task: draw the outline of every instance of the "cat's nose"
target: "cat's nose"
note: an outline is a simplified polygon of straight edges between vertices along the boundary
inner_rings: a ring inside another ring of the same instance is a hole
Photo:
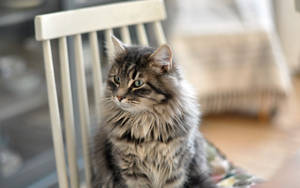
[[[117,96],[117,98],[120,102],[126,97],[121,96]]]

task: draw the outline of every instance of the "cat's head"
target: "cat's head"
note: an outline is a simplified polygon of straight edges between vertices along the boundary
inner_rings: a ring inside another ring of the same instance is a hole
[[[169,46],[165,44],[156,49],[148,47],[128,46],[124,44],[112,35],[112,39],[114,48],[114,53],[112,59],[112,64],[107,79],[106,98],[114,102],[117,106],[126,111],[133,112],[138,112],[152,110],[155,105],[165,105],[173,96],[174,86],[179,78],[177,70],[172,60],[172,52]]]

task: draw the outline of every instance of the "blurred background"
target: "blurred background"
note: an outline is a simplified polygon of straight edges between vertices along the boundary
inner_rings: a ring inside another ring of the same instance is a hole
[[[168,17],[163,26],[169,42],[174,50],[175,60],[183,66],[186,77],[196,89],[203,114],[201,129],[206,137],[211,141],[234,163],[259,177],[266,179],[270,179],[284,163],[300,149],[300,36],[300,12],[297,13],[295,0],[191,0],[187,1],[171,0],[165,0]],[[57,182],[53,150],[45,80],[41,44],[34,39],[34,17],[40,14],[91,6],[120,2],[120,0],[0,0],[0,187],[57,187]],[[86,56],[86,72],[91,71],[90,58]],[[72,63],[74,54],[71,48],[70,52],[70,70],[74,70]],[[75,109],[75,124],[78,125],[78,109]],[[84,50],[88,50],[88,44],[83,43]],[[99,32],[100,42],[103,37],[103,33]],[[56,69],[57,79],[61,79]],[[151,31],[147,30],[151,40]],[[103,41],[100,46],[103,50]],[[105,54],[101,57],[105,60]],[[81,150],[77,155],[81,156]],[[68,43],[74,42],[70,39]],[[56,65],[58,60],[54,59]]]

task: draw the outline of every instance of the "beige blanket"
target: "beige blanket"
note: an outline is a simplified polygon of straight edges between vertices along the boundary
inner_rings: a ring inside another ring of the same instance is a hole
[[[186,36],[177,37],[172,40],[172,44],[174,47],[176,60],[182,64],[187,78],[196,87],[203,112],[208,113],[231,112],[235,111],[242,112],[257,112],[263,109],[270,110],[277,108],[278,104],[284,99],[288,92],[290,87],[290,78],[275,40],[271,40],[271,35],[261,31],[252,31],[239,33],[206,35],[194,36]]]

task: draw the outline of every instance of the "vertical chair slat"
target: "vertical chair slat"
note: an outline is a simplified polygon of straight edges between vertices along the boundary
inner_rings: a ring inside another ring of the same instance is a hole
[[[45,66],[45,70],[47,85],[48,95],[48,99],[50,111],[50,115],[52,128],[51,127],[56,161],[57,172],[59,183],[59,187],[64,188],[68,187],[68,181],[67,176],[65,159],[63,141],[62,131],[59,110],[55,80],[53,65],[52,54],[50,42],[49,40],[45,40],[44,42],[43,40],[43,49]]]
[[[166,43],[166,39],[164,34],[162,26],[160,21],[157,21],[153,23],[155,37],[157,41],[158,45],[161,45]]]
[[[144,46],[148,46],[148,41],[144,25],[142,24],[137,24],[136,27],[138,40],[139,44],[143,45]]]
[[[131,44],[131,41],[129,29],[127,26],[123,26],[123,28],[122,26],[120,30],[121,32],[121,37],[122,41],[126,44]]]
[[[94,92],[95,100],[96,118],[98,124],[100,121],[100,114],[101,116],[100,109],[100,101],[102,94],[102,76],[100,60],[99,46],[98,43],[97,32],[92,32],[88,34],[90,35],[89,36],[91,51],[92,55],[93,73]]]
[[[82,42],[81,35],[77,34],[74,39],[75,51],[76,77],[77,75],[78,93],[79,106],[80,114],[80,119],[82,138],[83,154],[85,165],[85,175],[87,186],[88,188],[90,187],[91,175],[91,165],[89,147],[89,136],[90,120],[88,104],[87,90],[85,72],[85,68],[83,60],[83,55]]]
[[[79,186],[78,170],[77,165],[76,148],[75,129],[74,125],[73,108],[71,88],[70,76],[68,56],[67,49],[66,37],[63,37],[59,39],[59,51],[61,70],[62,87],[63,101],[64,122],[65,126],[66,133],[66,137],[68,156],[68,161],[70,173],[70,183],[72,188],[78,188]]]
[[[112,42],[111,37],[113,34],[113,30],[111,29],[106,29],[104,35],[105,33],[105,40],[106,50],[109,58],[112,57],[113,53],[113,46]]]

